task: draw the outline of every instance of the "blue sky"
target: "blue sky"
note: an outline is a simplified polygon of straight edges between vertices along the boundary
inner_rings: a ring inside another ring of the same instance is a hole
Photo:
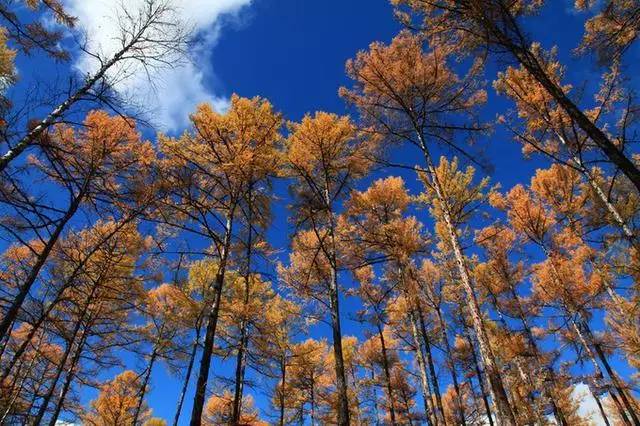
[[[373,41],[388,42],[401,28],[394,19],[391,6],[384,0],[185,0],[185,15],[196,22],[202,41],[188,70],[166,75],[156,94],[171,103],[171,111],[157,114],[165,121],[156,124],[170,133],[179,132],[184,126],[187,115],[197,101],[210,100],[222,108],[225,100],[233,93],[248,97],[257,96],[265,97],[290,120],[298,120],[306,113],[321,110],[339,113],[349,112],[336,92],[340,86],[350,84],[344,72],[344,62]],[[568,67],[568,79],[577,86],[592,87],[599,70],[589,60],[574,57],[571,52],[581,37],[583,19],[572,11],[573,0],[552,0],[542,13],[529,21],[528,30],[547,48],[558,44],[560,58]],[[507,189],[519,182],[527,183],[535,169],[547,165],[546,160],[523,161],[519,146],[504,129],[498,128],[482,142],[493,165],[492,181]],[[154,371],[149,402],[156,416],[171,420],[181,382],[168,376],[161,366]],[[276,193],[282,200],[276,204],[274,226],[269,232],[271,243],[282,251],[281,259],[285,260],[288,237],[291,232],[288,221],[286,181],[276,184]],[[497,70],[505,68],[505,61],[497,60],[489,64],[486,77],[489,100],[482,113],[486,121],[493,121],[497,113],[502,113],[511,105],[492,91],[491,84]],[[69,7],[81,17],[80,24],[97,31],[100,40],[107,31],[98,20],[90,21],[86,4],[102,3],[67,0]],[[344,334],[359,334],[358,325],[348,319],[357,305],[353,300],[345,300],[342,306],[344,314]],[[418,157],[408,149],[394,154],[408,164],[419,163]],[[263,389],[248,390],[256,399],[258,406],[266,408],[269,402],[262,396]],[[187,424],[190,414],[192,392],[186,397],[181,424]],[[230,374],[234,364],[215,364],[215,374]],[[414,176],[403,173],[411,190],[418,191],[419,187]],[[328,336],[328,330],[322,327],[312,329],[312,337]],[[375,174],[361,182],[363,188],[380,174]],[[85,401],[94,397],[93,391],[81,395]],[[134,89],[146,92],[148,87],[133,84]],[[638,56],[634,50],[626,59],[630,62]],[[73,66],[85,70],[82,60]],[[57,68],[62,75],[70,70]],[[107,378],[116,372],[105,372]],[[443,383],[447,383],[447,375],[443,375]]]

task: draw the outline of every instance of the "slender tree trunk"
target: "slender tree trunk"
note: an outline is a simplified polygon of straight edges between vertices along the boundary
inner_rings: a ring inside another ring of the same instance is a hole
[[[280,413],[279,422],[279,426],[285,426],[285,397],[284,395],[286,383],[286,352],[281,359],[281,382],[279,396],[279,415]]]
[[[141,28],[141,30],[132,38],[130,42],[112,56],[109,60],[102,62],[100,67],[93,75],[86,79],[83,85],[64,101],[56,107],[24,136],[8,151],[0,157],[0,172],[5,170],[12,160],[18,157],[23,151],[36,142],[43,135],[45,131],[59,120],[63,115],[67,111],[77,102],[89,93],[95,84],[105,77],[106,73],[117,63],[122,60],[124,55],[139,42],[146,28]]]
[[[66,397],[74,378],[74,371],[80,359],[86,340],[86,333],[84,333],[72,359],[71,364],[68,369],[66,377],[57,402],[52,415],[48,424],[50,426],[56,426],[58,418],[61,412]]]
[[[598,405],[599,412],[606,426],[610,426],[610,423],[607,415],[601,402],[600,398],[596,392],[593,390],[598,387],[597,386],[593,381],[594,380],[590,380],[589,386],[588,386],[591,394],[596,403],[597,407]]]
[[[391,381],[390,371],[385,341],[383,331],[379,322],[378,321],[377,327],[381,345],[383,368],[387,390],[389,403],[389,411],[391,423],[392,426],[396,426],[396,417],[394,405],[394,396]]]
[[[246,347],[248,343],[248,336],[246,323],[242,325],[240,344],[236,359],[236,365],[234,389],[234,397],[232,411],[232,424],[235,425],[240,421],[242,406],[243,391],[246,366]]]
[[[355,423],[356,421],[356,426],[361,426],[362,424],[361,414],[360,401],[359,394],[360,396],[360,386],[359,386],[355,368],[350,369],[351,378],[353,383],[355,399],[354,403],[355,405],[354,409],[356,416]]]
[[[411,316],[410,320],[416,356],[420,373],[422,395],[425,409],[425,413],[428,425],[434,424],[434,426],[438,426],[438,421],[437,414],[431,406],[431,393],[429,385],[426,365],[419,337],[417,325],[416,314],[412,311],[410,315]]]
[[[196,392],[194,400],[190,425],[193,426],[200,426],[202,422],[202,416],[204,405],[214,342],[219,313],[221,299],[231,239],[231,235],[233,222],[234,208],[232,208],[227,218],[224,240],[217,273],[214,285],[214,298],[213,305],[207,318],[207,322],[204,346],[196,386]]]
[[[350,417],[347,385],[343,353],[338,287],[337,254],[336,255],[335,225],[332,211],[330,209],[331,204],[328,190],[325,190],[325,201],[330,216],[329,233],[331,247],[329,251],[330,273],[329,293],[330,303],[330,309],[333,343],[338,399],[338,407],[337,420],[338,426],[350,426]]]
[[[40,425],[45,414],[48,404],[56,389],[57,383],[60,378],[72,349],[84,322],[86,318],[90,305],[93,301],[94,296],[99,286],[96,280],[92,286],[91,291],[86,300],[79,317],[78,320],[74,326],[71,337],[62,358],[57,367],[52,383],[43,400],[33,423],[35,425]],[[87,324],[83,329],[81,337],[78,343],[78,347],[77,351],[81,351],[86,334],[87,334],[89,325]],[[97,279],[100,280],[102,276]]]
[[[380,413],[378,407],[378,401],[377,394],[375,386],[375,373],[372,365],[371,368],[371,379],[373,395],[374,412],[376,421],[376,425],[377,425],[381,424],[380,417]]]
[[[54,230],[42,250],[38,255],[35,262],[23,284],[20,287],[17,295],[0,322],[0,339],[5,338],[9,329],[16,318],[25,300],[37,278],[49,255],[67,224],[78,210],[81,203],[88,188],[89,180],[86,180],[82,188],[79,192],[73,199],[64,215],[57,223]]]
[[[419,331],[424,345],[426,362],[429,368],[429,373],[434,391],[437,406],[441,416],[441,420],[443,425],[447,424],[441,396],[439,383],[436,372],[431,351],[431,346],[427,332],[426,324],[424,318],[422,310],[418,308],[417,314],[420,327]],[[457,378],[454,378],[454,387],[459,398],[459,389],[458,387]]]
[[[605,378],[588,341],[587,341],[579,324],[572,317],[571,322],[572,326],[586,353],[594,367],[595,375],[597,380],[600,384],[597,388],[603,387],[607,389],[624,423],[628,425],[632,424],[628,417],[622,404],[613,390],[613,387],[608,383],[607,383]],[[593,391],[591,392],[595,394],[597,392]]]
[[[640,426],[640,422],[633,406],[627,395],[625,387],[620,381],[617,374],[612,368],[600,344],[595,339],[587,322],[582,320],[582,327],[588,338],[592,343],[601,362],[607,372],[624,405],[631,420],[635,426]]]
[[[310,391],[311,417],[311,425],[314,426],[315,424],[315,380],[312,379],[312,381]]]
[[[497,409],[497,416],[501,424],[505,426],[516,426],[515,416],[502,381],[500,371],[496,362],[482,318],[480,308],[471,279],[469,275],[456,230],[451,217],[447,200],[422,134],[418,131],[418,136],[425,159],[432,184],[442,208],[442,213],[455,258],[462,285],[466,292],[469,312],[472,318],[473,328],[477,338],[480,352],[490,386],[491,393]]]
[[[524,38],[517,40],[513,39],[489,17],[485,16],[486,10],[480,9],[480,4],[475,5],[473,1],[469,4],[476,7],[475,13],[482,17],[480,24],[496,37],[499,44],[503,45],[522,66],[529,72],[566,113],[589,137],[600,149],[609,161],[623,172],[640,193],[640,171],[634,163],[614,144],[600,128],[596,126],[578,106],[568,98],[561,87],[548,76],[543,66],[525,43]],[[501,12],[514,33],[519,37],[522,33],[515,19],[504,6]]]
[[[236,367],[234,389],[234,398],[232,408],[232,425],[236,425],[240,422],[243,399],[244,382],[246,367],[246,353],[248,342],[248,325],[247,318],[243,318],[241,322],[241,330],[240,343],[237,354],[236,361]],[[244,279],[244,297],[243,302],[245,309],[242,311],[246,313],[246,308],[249,304],[250,298],[251,263],[252,249],[252,232],[251,215],[252,207],[250,204],[248,215],[248,232],[246,256],[246,269]]]
[[[520,321],[522,324],[529,344],[533,351],[537,369],[543,373],[542,390],[548,403],[550,404],[557,424],[563,426],[568,426],[565,417],[560,408],[556,403],[553,393],[550,389],[554,386],[556,382],[555,373],[549,364],[541,360],[541,352],[532,331],[514,287],[510,284],[510,293],[516,305]]]
[[[185,376],[179,398],[173,422],[173,426],[177,426],[181,413],[188,386],[191,376],[192,370],[197,353],[199,343],[200,335],[200,325],[197,325],[196,330],[196,335],[193,343]]]
[[[154,345],[147,368],[145,370],[145,375],[138,394],[136,406],[133,417],[133,426],[137,426],[139,419],[144,398],[146,394],[152,370],[156,360],[158,354],[157,349]]]
[[[11,334],[15,325],[15,322],[12,322],[9,329],[6,334],[5,338],[1,339],[0,340],[2,343],[0,347],[0,360],[2,360],[2,358],[9,343],[11,339]],[[5,377],[2,377],[2,379],[0,379],[0,383],[2,383]]]
[[[480,365],[478,361],[473,342],[470,335],[465,332],[465,336],[470,346],[472,357],[472,359],[477,377],[482,397],[484,407],[487,415],[488,421],[490,426],[493,426],[493,417],[491,411],[490,405],[484,383],[484,377],[482,373]]]
[[[405,388],[401,388],[400,391],[402,399],[402,401],[404,404],[407,415],[407,419],[409,426],[413,426],[413,422],[411,418],[410,403],[410,399],[404,389]]]
[[[447,333],[447,326],[442,315],[440,307],[439,306],[435,308],[437,315],[440,327],[441,337],[444,346],[446,358],[446,362],[448,366],[451,375],[452,381],[453,386],[460,404],[462,406],[461,396],[461,392],[456,371],[455,364]],[[422,321],[422,325],[424,329],[424,321]]]

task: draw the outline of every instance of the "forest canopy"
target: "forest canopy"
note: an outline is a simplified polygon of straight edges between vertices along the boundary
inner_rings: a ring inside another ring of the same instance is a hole
[[[639,108],[636,98],[640,4],[637,0],[575,0],[565,12],[581,22],[574,46],[537,39],[530,26],[552,5],[545,0],[391,0],[387,19],[397,24],[397,34],[354,51],[344,65],[344,80],[334,82],[341,109],[293,114],[265,96],[231,94],[224,105],[204,101],[188,112],[188,123],[177,131],[154,124],[151,106],[122,90],[133,82],[156,86],[159,74],[211,58],[198,47],[198,27],[183,16],[181,0],[144,0],[116,4],[109,50],[98,47],[66,0],[0,0],[0,424],[125,426],[212,425],[640,425],[640,154],[637,143]],[[55,81],[39,72],[34,81],[24,81],[28,67],[66,68],[69,75]],[[518,146],[518,165],[505,164],[500,144]],[[533,171],[523,179],[502,178],[517,167]],[[589,65],[589,82],[576,68]],[[78,66],[79,57],[92,63],[86,70]],[[215,10],[215,0],[200,3]]]

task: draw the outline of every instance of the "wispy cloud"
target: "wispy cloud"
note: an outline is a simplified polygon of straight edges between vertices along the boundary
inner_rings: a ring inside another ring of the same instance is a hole
[[[161,70],[150,80],[144,75],[137,75],[122,82],[117,89],[147,106],[153,105],[152,121],[166,131],[174,131],[183,128],[187,123],[188,115],[198,103],[207,101],[212,103],[219,110],[225,109],[228,101],[216,88],[215,68],[211,52],[228,17],[237,16],[244,7],[249,6],[252,0],[175,0],[175,4],[179,18],[190,25],[194,30],[196,41],[191,52],[192,61],[183,63],[176,67]],[[114,37],[117,33],[117,8],[120,3],[110,0],[64,0],[69,12],[78,18],[80,27],[87,33],[89,50],[107,55],[115,50],[117,43]],[[90,72],[94,65],[89,55],[82,55],[75,64],[82,73]],[[121,3],[131,12],[136,10],[145,0],[126,0]]]

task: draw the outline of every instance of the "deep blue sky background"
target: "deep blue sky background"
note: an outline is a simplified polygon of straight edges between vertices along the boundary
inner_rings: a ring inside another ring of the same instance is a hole
[[[246,97],[261,96],[267,98],[288,119],[297,121],[305,114],[320,110],[341,113],[349,112],[337,94],[338,87],[350,84],[344,72],[344,62],[373,41],[388,42],[401,28],[393,17],[392,8],[386,0],[256,0],[243,10],[238,18],[230,19],[222,29],[220,37],[211,55],[215,77],[209,83],[217,94],[230,96],[233,92]],[[568,66],[567,79],[577,86],[594,87],[599,71],[590,60],[576,57],[572,53],[582,34],[583,17],[573,13],[573,0],[550,0],[539,16],[528,19],[527,24],[532,36],[547,48],[558,45],[560,59]],[[537,167],[548,165],[545,159],[523,160],[520,147],[504,129],[498,127],[480,143],[487,148],[485,155],[493,164],[492,181],[507,189],[518,183],[527,183]],[[156,416],[172,420],[181,381],[169,376],[159,365],[154,371],[151,391],[147,399]],[[287,257],[286,249],[291,231],[288,221],[286,181],[276,184],[277,202],[274,206],[274,224],[269,233],[270,243],[281,251],[280,260],[285,261]],[[503,60],[489,63],[486,77],[489,100],[482,113],[486,121],[493,122],[497,114],[511,107],[510,103],[493,92],[491,85],[497,71],[507,65]],[[363,337],[361,325],[349,320],[358,305],[356,301],[348,299],[342,303],[344,334]],[[404,172],[386,171],[375,173],[358,184],[362,189],[381,174],[402,174],[414,195],[421,189],[416,177]],[[393,155],[410,166],[421,162],[416,153],[403,147]],[[259,407],[267,410],[269,402],[264,395],[264,389],[259,386],[246,392],[254,396]],[[180,424],[189,424],[192,394],[192,387],[185,400]],[[213,374],[232,375],[233,363],[215,364]],[[329,337],[327,327],[319,326],[311,329],[311,338]],[[95,391],[84,391],[80,397],[86,402],[95,396]],[[636,49],[627,56],[627,63],[635,63],[638,57]],[[38,67],[22,67],[24,73],[40,74]],[[104,378],[114,377],[116,371],[104,371]],[[422,211],[420,219],[429,224],[427,213]],[[130,356],[123,357],[132,367],[141,365],[130,361]],[[449,383],[443,369],[442,385]],[[617,363],[623,374],[628,372],[621,363]],[[218,391],[214,384],[209,390]]]

